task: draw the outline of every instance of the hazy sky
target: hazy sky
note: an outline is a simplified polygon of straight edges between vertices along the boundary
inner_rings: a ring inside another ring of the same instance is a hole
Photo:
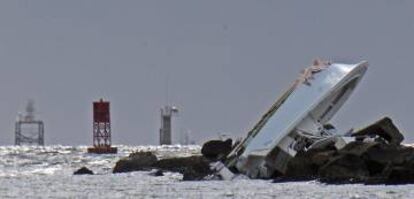
[[[413,120],[414,104],[414,2],[401,0],[343,1],[244,1],[240,0],[174,1],[75,0],[25,1],[5,0],[0,2],[0,145],[14,144],[14,124],[17,112],[23,111],[28,97],[35,100],[39,116],[46,124],[46,144],[82,145],[91,144],[92,118],[91,102],[102,97],[111,101],[113,128],[113,140],[115,144],[158,144],[159,110],[166,102],[168,83],[169,101],[181,110],[178,118],[180,129],[188,129],[198,143],[216,137],[219,132],[226,132],[234,136],[244,136],[281,93],[298,75],[301,69],[309,65],[313,58],[319,57],[334,61],[352,63],[367,60],[370,64],[368,72],[356,91],[334,119],[334,124],[341,130],[363,126],[385,115],[391,116],[407,138],[406,142],[414,142],[414,124]]]

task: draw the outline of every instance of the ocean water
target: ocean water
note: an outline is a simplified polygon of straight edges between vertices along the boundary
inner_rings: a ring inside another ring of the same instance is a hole
[[[111,174],[116,161],[134,151],[153,151],[160,158],[199,154],[200,146],[117,146],[120,152],[115,155],[100,155],[86,154],[86,146],[49,146],[43,147],[21,146],[1,146],[0,151],[0,198],[128,198],[255,198],[414,198],[414,185],[387,186],[343,185],[326,185],[315,181],[303,182],[280,183],[276,184],[268,180],[260,180],[238,179],[231,181],[210,181],[188,182],[181,181],[182,175],[175,173],[165,173],[165,176],[157,177],[149,175],[151,171]],[[96,175],[73,176],[73,172],[85,165],[96,173]]]

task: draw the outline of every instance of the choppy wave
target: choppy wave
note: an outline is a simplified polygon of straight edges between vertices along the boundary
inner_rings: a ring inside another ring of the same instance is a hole
[[[395,186],[333,185],[325,185],[314,181],[308,182],[296,182],[275,184],[268,180],[256,180],[240,179],[232,181],[213,181],[185,182],[181,181],[182,175],[177,173],[168,173],[161,177],[153,177],[147,172],[137,172],[118,174],[112,174],[112,170],[117,160],[135,151],[152,151],[160,158],[195,155],[200,153],[200,146],[182,146],[178,145],[168,146],[117,146],[120,153],[104,155],[88,154],[86,146],[56,146],[39,147],[29,146],[0,146],[0,198],[410,198],[414,197],[414,185]],[[91,176],[74,176],[73,172],[83,166],[88,167],[98,175]]]
[[[187,156],[197,154],[199,154],[200,148],[199,146],[182,146],[178,145],[166,146],[116,146],[119,150],[119,154],[110,154],[100,155],[87,153],[87,146],[80,146],[76,147],[55,145],[57,146],[0,146],[0,176],[17,176],[21,175],[25,176],[30,175],[51,175],[60,172],[68,174],[74,172],[72,171],[83,166],[93,169],[99,174],[104,174],[109,172],[119,158],[126,156],[135,151],[153,151],[158,157],[163,158],[174,156]]]

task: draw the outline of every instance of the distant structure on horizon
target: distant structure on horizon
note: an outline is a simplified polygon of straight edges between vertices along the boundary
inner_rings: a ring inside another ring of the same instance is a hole
[[[33,100],[29,100],[26,107],[26,111],[25,115],[19,114],[17,120],[15,124],[15,145],[22,145],[26,144],[31,145],[36,144],[40,146],[44,146],[44,125],[43,121],[35,119],[35,113],[34,102]]]
[[[190,143],[190,133],[191,132],[187,131],[182,130],[180,136],[180,144],[183,145],[189,145]]]
[[[190,134],[191,136],[191,131],[189,130],[182,130],[180,136],[180,144],[183,145],[195,145],[195,141],[191,139]]]
[[[160,145],[171,145],[172,143],[172,115],[178,113],[178,109],[176,107],[172,106],[165,106],[165,107],[161,109],[161,119],[160,138]]]
[[[98,102],[93,102],[93,147],[88,148],[88,153],[95,153],[102,154],[113,153],[117,153],[117,148],[111,146],[111,132],[110,109],[110,102],[105,101],[101,98]]]

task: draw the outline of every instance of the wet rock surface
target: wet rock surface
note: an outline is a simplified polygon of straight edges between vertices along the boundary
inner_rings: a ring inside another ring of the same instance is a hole
[[[86,167],[83,167],[78,170],[74,172],[74,175],[92,175],[94,174],[93,171],[92,171]]]
[[[298,153],[288,164],[288,168],[286,174],[275,174],[275,182],[306,180],[312,179],[327,183],[339,184],[344,183],[384,184],[401,184],[414,183],[414,148],[412,147],[401,145],[404,137],[403,136],[389,118],[383,118],[377,122],[353,134],[357,139],[353,142],[348,143],[345,147],[339,150],[332,148],[321,149]]]
[[[288,163],[288,171],[284,174],[275,175],[275,182],[280,182],[284,179],[290,179],[290,181],[305,179],[316,179],[326,183],[354,183],[377,184],[399,184],[414,183],[414,148],[401,145],[395,146],[383,143],[373,142],[360,142],[356,141],[350,143],[343,149],[336,151],[329,150],[309,151],[305,153],[299,154]]]
[[[116,164],[113,170],[113,173],[118,173],[127,172],[148,170],[157,169],[158,171],[150,175],[161,176],[165,171],[174,172],[178,172],[183,174],[183,180],[201,180],[208,175],[213,174],[209,167],[210,161],[206,157],[200,156],[181,157],[162,159],[158,160],[154,154],[150,152],[135,152],[137,153],[132,153],[129,157],[119,160]]]
[[[397,127],[393,124],[392,120],[388,117],[384,117],[376,122],[358,131],[353,133],[352,136],[357,137],[363,137],[367,136],[371,137],[378,136],[382,138],[388,142],[391,145],[397,146],[401,144],[401,143],[404,139],[404,137],[400,132]]]
[[[129,154],[129,157],[119,160],[116,164],[113,170],[113,173],[119,173],[136,171],[145,170],[150,170],[153,164],[154,164],[158,161],[156,156],[153,153],[149,152],[137,152]]]
[[[171,158],[167,159],[163,159],[156,162],[153,166],[153,167],[164,170],[174,172],[178,172],[183,174],[183,180],[201,180],[206,176],[212,174],[212,171],[211,171],[209,166],[210,162],[209,160],[202,156],[191,156],[189,157]]]
[[[225,140],[227,141],[217,140],[212,140],[207,142],[203,144],[201,151],[202,155],[207,158],[214,160],[217,160],[223,158],[232,151],[232,140],[230,139]]]

